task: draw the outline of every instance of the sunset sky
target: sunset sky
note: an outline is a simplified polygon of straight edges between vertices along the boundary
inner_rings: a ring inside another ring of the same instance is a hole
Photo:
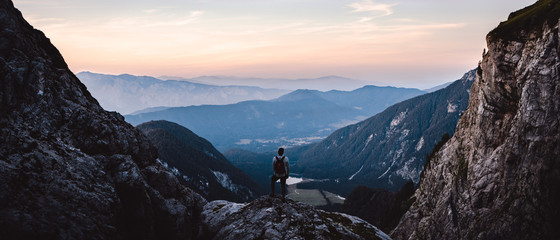
[[[336,75],[389,85],[425,88],[460,78],[467,71],[476,67],[486,46],[485,35],[507,17],[509,13],[532,4],[536,0],[449,0],[395,0],[391,1],[351,0],[132,0],[14,0],[15,5],[33,26],[43,31],[61,52],[73,72],[86,71],[113,74],[127,73],[136,75],[193,77],[205,75],[276,78],[312,78],[330,75]]]

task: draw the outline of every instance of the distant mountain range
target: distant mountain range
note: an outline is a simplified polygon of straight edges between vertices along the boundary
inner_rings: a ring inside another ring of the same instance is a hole
[[[347,196],[355,186],[364,185],[396,191],[408,180],[412,180],[417,184],[425,162],[425,156],[431,152],[434,146],[445,133],[453,134],[458,120],[462,112],[466,109],[469,95],[469,89],[475,78],[475,73],[473,69],[447,87],[438,91],[415,97],[393,105],[384,111],[364,121],[340,129],[333,133],[325,139],[315,144],[292,148],[286,150],[291,162],[293,172],[308,178],[322,179],[318,181],[298,184],[300,188],[319,188]],[[244,150],[237,149],[224,152],[225,156],[236,166],[240,168],[258,181],[262,181],[266,177],[260,172],[269,169],[269,159],[273,152],[265,154],[259,154]]]
[[[327,91],[337,89],[337,90],[350,91],[364,86],[373,84],[378,85],[385,85],[387,84],[369,82],[337,76],[327,76],[316,78],[287,79],[283,78],[260,78],[242,77],[220,76],[204,76],[193,78],[185,78],[177,77],[161,76],[160,79],[185,81],[197,83],[221,86],[233,85],[254,86],[264,88],[272,88],[292,90],[303,89],[310,89],[322,91]]]
[[[240,202],[247,201],[259,196],[263,191],[251,178],[242,171],[235,167],[218,151],[213,147],[211,143],[195,134],[191,131],[175,123],[164,121],[153,121],[137,126],[151,141],[158,150],[159,158],[163,165],[173,172],[184,184],[203,196],[208,200],[215,200],[220,199]]]
[[[81,72],[75,75],[84,83],[95,98],[99,101],[101,106],[108,110],[116,111],[124,114],[128,114],[148,108],[159,107],[171,107],[186,106],[208,104],[215,104],[219,105],[236,103],[241,101],[250,100],[267,100],[276,98],[289,92],[289,90],[271,89],[266,89],[258,87],[242,86],[219,86],[183,81],[170,80],[166,81],[147,76],[135,76],[127,74],[117,75],[102,74],[87,72]]]
[[[322,141],[303,153],[298,163],[299,170],[304,176],[322,179],[332,179],[323,183],[331,186],[338,185],[345,189],[348,184],[358,185],[363,184],[371,187],[382,188],[397,191],[408,179],[418,183],[420,175],[425,163],[425,157],[445,133],[453,135],[459,118],[468,105],[469,91],[471,86],[475,79],[475,70],[472,70],[446,88],[401,102],[366,120],[338,130]]]
[[[248,101],[227,105],[209,105],[169,108],[162,110],[125,116],[127,121],[134,125],[153,120],[165,120],[178,123],[190,129],[213,143],[218,149],[222,151],[232,148],[241,148],[254,151],[268,151],[273,150],[280,146],[296,146],[319,141],[337,129],[356,122],[374,114],[397,102],[425,93],[417,89],[386,87],[367,86],[350,92],[340,91],[321,92],[314,90],[297,90],[273,100],[265,101]]]
[[[446,82],[448,83],[444,83],[427,89],[423,89],[423,91],[430,92],[434,92],[438,90],[442,89],[452,84],[454,82]]]

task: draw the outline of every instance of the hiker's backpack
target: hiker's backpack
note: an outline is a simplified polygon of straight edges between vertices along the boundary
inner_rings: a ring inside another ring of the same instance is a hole
[[[276,155],[276,161],[274,165],[274,172],[280,175],[285,174],[285,169],[284,162],[285,156],[282,156],[282,158],[278,158]]]

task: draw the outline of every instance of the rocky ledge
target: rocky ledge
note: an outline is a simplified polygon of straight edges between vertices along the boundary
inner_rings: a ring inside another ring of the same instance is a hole
[[[303,203],[287,199],[283,202],[280,198],[263,196],[250,203],[242,204],[219,200],[213,201],[205,205],[201,217],[206,234],[208,239],[326,239],[390,239],[388,235],[372,225],[359,218],[341,213],[325,212]]]

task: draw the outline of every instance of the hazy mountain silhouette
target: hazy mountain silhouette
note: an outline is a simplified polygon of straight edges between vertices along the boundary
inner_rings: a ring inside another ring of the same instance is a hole
[[[289,92],[288,90],[272,89],[265,89],[257,87],[243,86],[218,86],[196,83],[185,81],[176,81],[172,80],[164,81],[153,77],[145,76],[136,76],[127,74],[115,75],[102,74],[87,72],[80,72],[76,76],[84,83],[95,98],[100,102],[101,106],[108,110],[117,111],[123,114],[128,114],[148,108],[159,107],[172,107],[196,105],[209,104],[230,104],[248,100],[267,100],[275,98]]]
[[[227,105],[210,105],[170,108],[164,110],[125,116],[127,121],[135,125],[152,120],[165,120],[178,123],[188,128],[210,141],[219,149],[223,151],[231,148],[241,148],[256,151],[264,151],[273,150],[279,146],[296,146],[318,141],[339,128],[366,118],[388,105],[424,93],[420,90],[389,87],[380,87],[369,86],[349,92],[337,91],[322,92],[314,90],[298,90],[269,101],[248,101]]]

